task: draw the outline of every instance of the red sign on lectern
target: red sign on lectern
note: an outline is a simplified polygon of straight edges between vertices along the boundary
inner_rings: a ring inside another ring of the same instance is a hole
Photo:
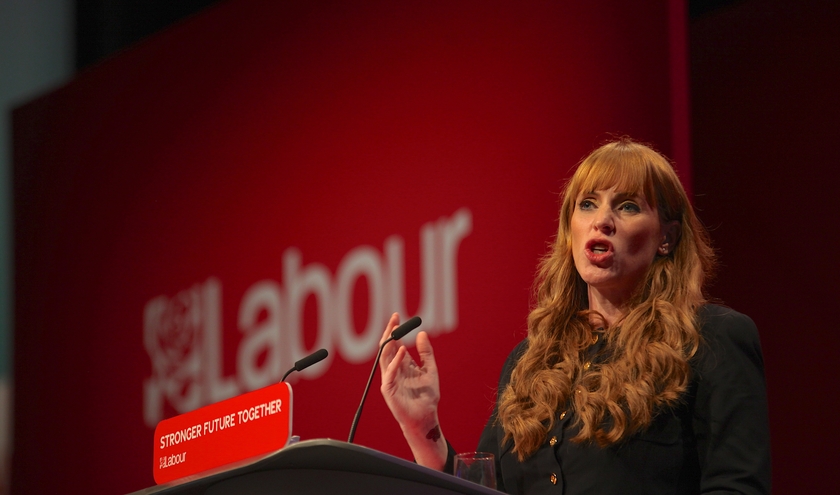
[[[153,464],[154,480],[159,484],[175,480],[278,450],[287,444],[290,438],[292,421],[291,413],[292,401],[291,387],[286,382],[282,382],[192,411],[160,422],[155,429]]]

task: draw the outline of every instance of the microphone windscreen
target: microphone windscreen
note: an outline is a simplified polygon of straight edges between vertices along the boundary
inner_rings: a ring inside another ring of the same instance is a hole
[[[392,332],[391,337],[395,340],[399,340],[407,334],[418,327],[419,327],[422,322],[421,318],[418,316],[414,316],[402,324],[398,327]]]
[[[299,360],[295,364],[295,368],[297,371],[301,371],[325,359],[328,355],[328,351],[325,349],[319,349],[319,350]]]

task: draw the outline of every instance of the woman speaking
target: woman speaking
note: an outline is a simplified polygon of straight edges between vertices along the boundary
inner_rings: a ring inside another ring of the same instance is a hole
[[[581,162],[563,192],[558,231],[552,249],[541,263],[537,279],[535,305],[528,318],[528,337],[513,349],[502,369],[495,408],[479,440],[478,450],[495,454],[498,490],[513,494],[629,494],[770,493],[770,456],[763,364],[756,327],[746,315],[705,301],[702,285],[714,266],[714,256],[706,234],[668,160],[651,148],[624,138],[599,147]],[[420,364],[395,342],[387,343],[380,360],[384,397],[419,464],[450,473],[455,450],[447,443],[438,420],[439,380],[429,336],[420,331],[416,341]],[[395,313],[386,328],[383,342],[400,321]]]

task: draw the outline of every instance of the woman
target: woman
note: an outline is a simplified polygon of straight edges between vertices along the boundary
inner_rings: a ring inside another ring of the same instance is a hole
[[[528,337],[512,351],[502,370],[496,407],[480,439],[478,450],[496,454],[498,488],[509,493],[620,494],[770,493],[769,439],[762,359],[756,328],[747,316],[706,302],[701,288],[713,265],[713,251],[671,165],[660,153],[625,138],[599,147],[581,163],[565,189],[554,248],[542,262],[537,281],[536,305],[528,319]],[[450,472],[454,451],[444,438],[438,422],[439,378],[427,334],[420,332],[416,344],[422,362],[418,366],[404,348],[391,341],[379,361],[383,373],[381,389],[419,464]],[[386,328],[385,339],[399,322],[395,314]]]

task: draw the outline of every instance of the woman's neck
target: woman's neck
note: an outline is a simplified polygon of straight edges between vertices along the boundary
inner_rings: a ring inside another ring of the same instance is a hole
[[[598,313],[604,318],[604,322],[607,326],[611,326],[625,314],[626,310],[626,304],[629,298],[627,294],[606,293],[589,286],[588,289],[589,309]]]

